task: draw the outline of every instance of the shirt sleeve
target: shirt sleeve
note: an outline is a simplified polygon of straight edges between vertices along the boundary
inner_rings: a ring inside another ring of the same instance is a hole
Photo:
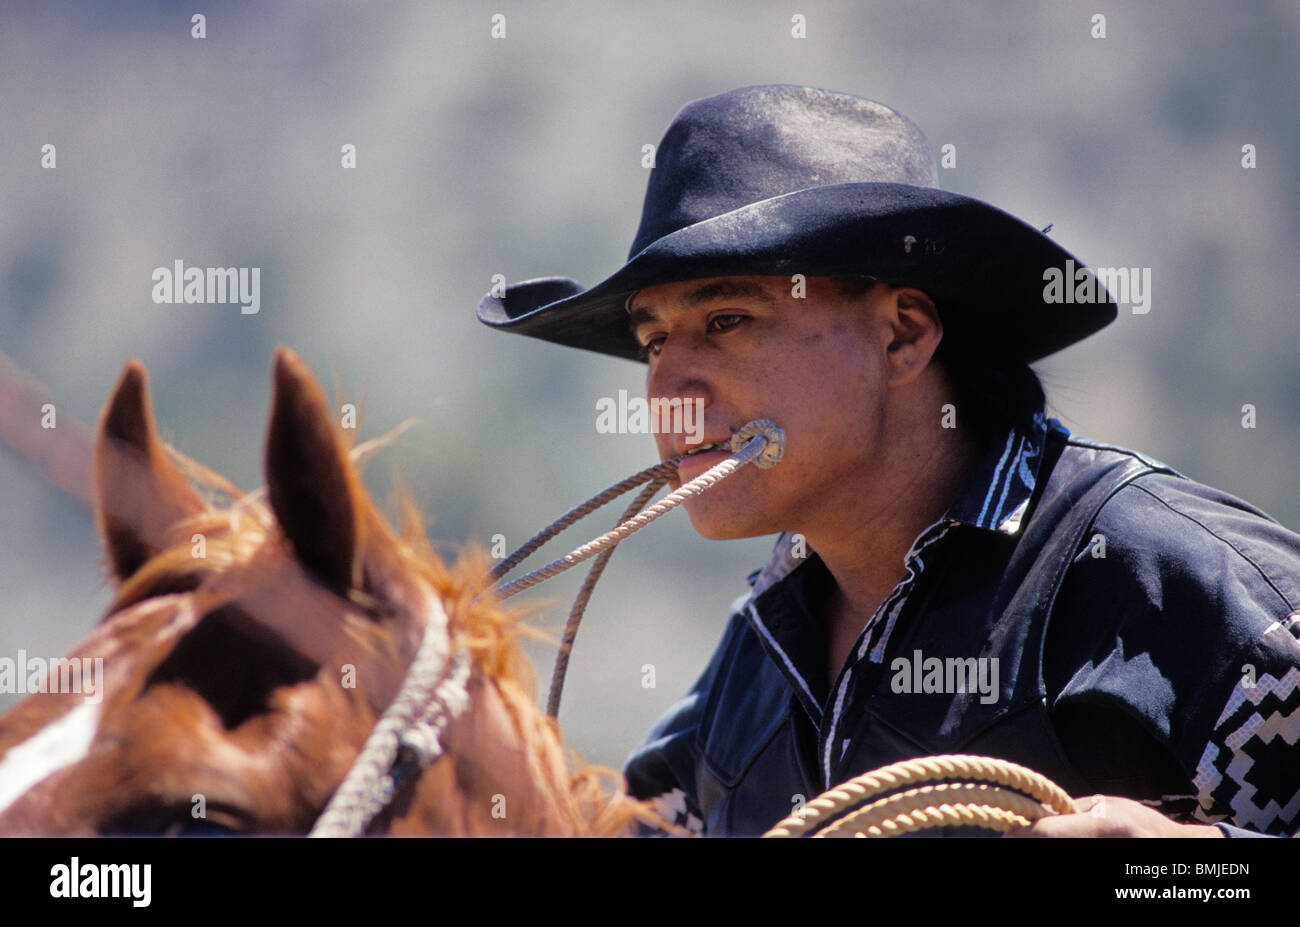
[[[1049,705],[1064,749],[1076,768],[1100,790],[1142,800],[1177,820],[1216,825],[1228,836],[1295,835],[1300,828],[1300,538],[1239,500],[1187,480],[1162,475],[1145,478],[1121,490],[1104,507],[1066,574],[1049,629],[1044,659]]]
[[[714,682],[744,624],[743,614],[734,612],[722,639],[705,669],[690,690],[663,715],[625,765],[624,772],[630,794],[635,798],[652,801],[665,819],[693,835],[705,835],[704,815],[700,806],[696,772],[699,759],[700,728]],[[660,835],[657,831],[644,830],[642,835]]]

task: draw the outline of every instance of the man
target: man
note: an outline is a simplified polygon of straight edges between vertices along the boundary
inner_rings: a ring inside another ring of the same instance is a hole
[[[1039,821],[1028,834],[1237,836],[1294,833],[1300,820],[1300,538],[1241,501],[1191,481],[1144,455],[1079,439],[1043,413],[1045,396],[1029,364],[1104,327],[1117,313],[1103,287],[1088,287],[1093,297],[1063,301],[1051,282],[1080,264],[1044,234],[979,201],[938,190],[933,156],[921,132],[900,114],[866,99],[810,88],[761,85],[697,101],[679,112],[657,150],[639,230],[624,268],[590,290],[559,277],[521,283],[480,303],[479,318],[495,327],[648,363],[649,397],[703,400],[705,428],[694,445],[682,435],[658,435],[660,457],[704,449],[679,465],[683,482],[727,457],[710,447],[753,418],[771,418],[786,431],[785,460],[772,469],[745,468],[687,506],[696,529],[713,540],[781,533],[771,560],[753,576],[712,659],[692,690],[664,716],[625,768],[634,795],[659,798],[685,827],[708,834],[760,834],[810,797],[859,773],[909,757],[961,752],[1002,757],[1037,769],[1077,796],[1076,813]]]

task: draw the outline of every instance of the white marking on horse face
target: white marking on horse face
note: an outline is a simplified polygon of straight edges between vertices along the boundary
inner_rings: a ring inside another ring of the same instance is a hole
[[[27,792],[52,774],[85,758],[96,736],[106,683],[104,676],[99,673],[97,702],[85,702],[48,724],[31,737],[0,755],[0,815]],[[169,595],[136,604],[118,615],[132,614],[132,620],[139,621],[154,611],[168,608],[174,612],[166,625],[159,629],[156,640],[163,640],[187,632],[193,622],[194,609],[187,593],[183,596]]]
[[[83,703],[48,725],[31,737],[6,752],[0,762],[0,814],[19,798],[56,771],[78,762],[86,756],[97,732],[101,707],[99,703]]]

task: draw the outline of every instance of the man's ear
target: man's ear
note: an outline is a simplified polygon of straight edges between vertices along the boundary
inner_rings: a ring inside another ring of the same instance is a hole
[[[890,367],[888,385],[903,385],[913,380],[923,372],[933,357],[943,336],[943,326],[934,303],[927,294],[917,288],[890,286],[883,296],[887,299],[886,314],[892,328],[893,337],[887,349],[887,360]]]

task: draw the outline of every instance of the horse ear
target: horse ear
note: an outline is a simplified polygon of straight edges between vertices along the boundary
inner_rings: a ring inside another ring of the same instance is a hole
[[[266,451],[267,486],[271,507],[299,561],[336,592],[344,593],[355,585],[355,571],[363,525],[359,504],[362,497],[358,481],[337,432],[322,389],[301,359],[289,349],[280,348],[275,356],[273,406]]]
[[[101,416],[94,451],[96,519],[112,571],[118,580],[127,578],[154,555],[178,540],[169,536],[175,523],[206,508],[202,499],[168,457],[157,435],[148,390],[146,369],[138,360],[128,362]]]

